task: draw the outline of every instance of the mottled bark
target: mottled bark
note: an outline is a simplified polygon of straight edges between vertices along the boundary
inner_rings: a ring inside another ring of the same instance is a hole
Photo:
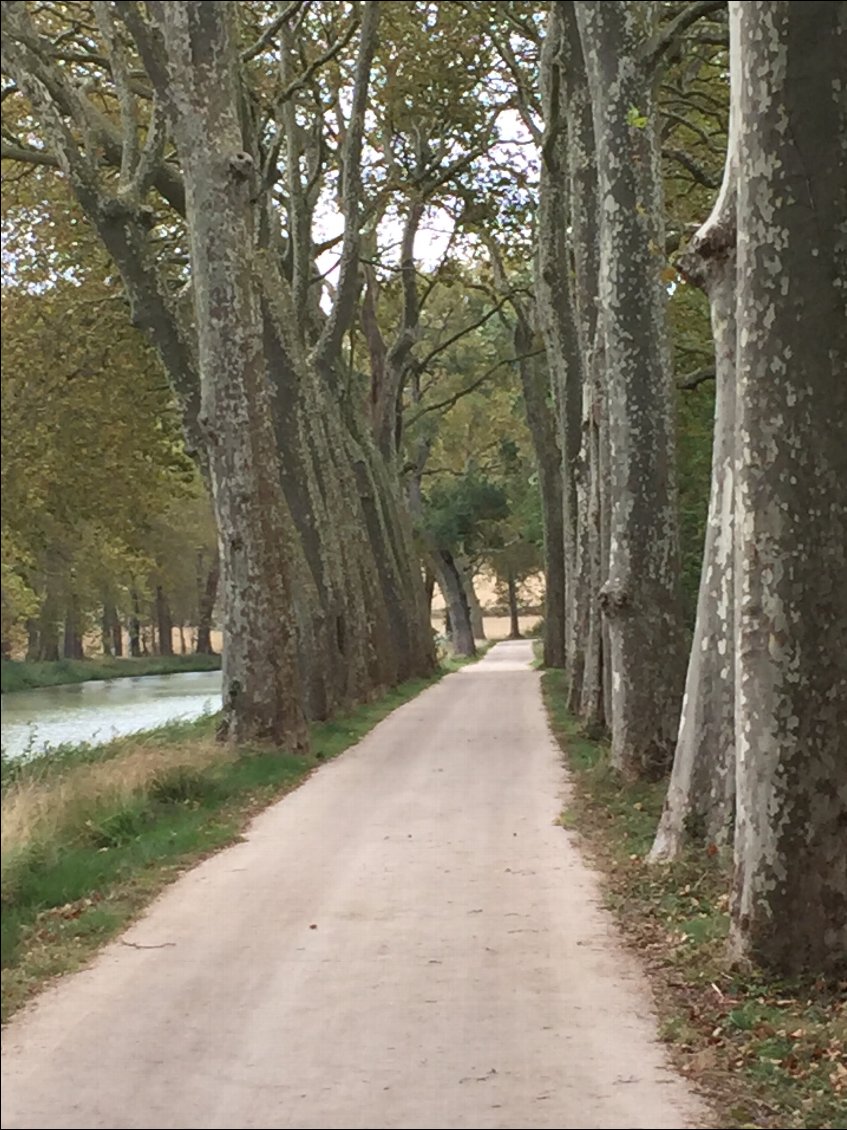
[[[392,462],[396,454],[402,393],[412,359],[412,349],[419,335],[420,304],[418,294],[414,245],[419,226],[424,213],[424,202],[416,199],[409,206],[402,237],[400,259],[400,276],[403,292],[402,314],[392,344],[386,350],[376,323],[376,311],[371,309],[367,303],[363,306],[363,321],[371,346],[371,409],[374,435],[379,449],[388,461]]]
[[[37,648],[34,659],[46,661],[55,661],[59,659],[59,633],[62,622],[61,597],[58,587],[58,563],[48,558],[46,566],[43,597],[38,617],[36,634]]]
[[[607,474],[604,456],[607,432],[603,378],[604,356],[601,341],[595,340],[593,349],[589,353],[583,399],[583,433],[579,477],[578,559],[580,576],[579,600],[577,606],[578,630],[585,643],[581,684],[569,686],[569,709],[580,716],[587,734],[598,735],[605,730],[607,693],[605,670],[608,652],[604,645],[605,628],[599,596],[608,567],[608,543],[603,537],[609,522],[604,522],[604,512],[608,517]]]
[[[36,618],[31,618],[26,621],[27,645],[25,656],[27,662],[35,661],[39,658],[40,638],[39,622]]]
[[[551,666],[566,666],[570,685],[581,682],[584,643],[577,630],[577,601],[581,580],[577,562],[577,499],[576,478],[580,444],[580,412],[583,376],[583,360],[576,326],[569,238],[570,204],[568,160],[569,140],[569,84],[578,80],[570,69],[572,41],[568,39],[567,21],[572,4],[552,3],[550,9],[541,63],[541,90],[545,127],[542,139],[535,267],[535,286],[540,330],[544,343],[551,385],[557,408],[559,468],[557,489],[549,482],[545,504],[546,564],[553,567],[553,576],[548,575],[545,614],[545,661]],[[561,515],[554,518],[550,510],[558,495]],[[561,557],[551,541],[561,535]]]
[[[471,657],[476,654],[476,649],[467,599],[459,570],[451,551],[442,549],[436,551],[434,557],[440,586],[450,620],[449,631],[454,652],[460,656]]]
[[[609,573],[601,591],[602,606],[608,622],[612,670],[611,706],[612,760],[627,776],[656,778],[670,767],[677,729],[681,691],[683,629],[678,586],[677,521],[673,466],[674,455],[673,392],[665,320],[663,208],[655,118],[654,76],[648,51],[658,6],[627,0],[615,4],[584,0],[575,5],[591,95],[596,144],[600,214],[600,316],[605,347],[612,508]]]
[[[223,697],[225,730],[233,740],[268,740],[299,749],[308,746],[308,733],[302,708],[289,564],[284,550],[291,538],[290,518],[281,489],[264,350],[260,292],[254,263],[253,156],[245,150],[239,115],[238,57],[231,6],[216,2],[196,4],[177,2],[151,9],[162,54],[144,61],[166,107],[179,152],[185,185],[201,390],[201,426],[205,434],[220,550],[224,601]]]
[[[142,151],[116,127],[88,129],[92,105],[34,31],[24,4],[3,5],[11,35],[4,37],[4,62],[8,61],[81,205],[121,271],[136,321],[149,332],[191,420],[197,422],[202,365],[205,403],[192,445],[217,462],[216,510],[227,509],[222,601],[224,622],[230,623],[230,596],[236,593],[237,619],[253,615],[259,620],[266,595],[273,605],[254,641],[276,666],[275,651],[295,635],[296,677],[276,679],[294,695],[299,671],[310,716],[323,717],[391,682],[433,670],[435,657],[411,530],[400,503],[398,482],[380,458],[352,399],[338,394],[348,370],[339,348],[354,315],[359,284],[360,168],[370,70],[380,6],[368,0],[342,42],[347,44],[360,27],[354,83],[340,147],[341,201],[345,229],[336,299],[328,317],[321,312],[308,224],[321,183],[319,166],[327,150],[305,135],[289,97],[277,107],[280,129],[265,152],[265,168],[253,168],[259,149],[233,60],[224,60],[216,27],[237,18],[235,6],[218,4],[121,5],[114,9],[133,37],[158,98]],[[143,195],[151,184],[186,218],[193,251],[190,296],[174,302],[169,272],[157,262]],[[296,238],[282,238],[277,204],[266,190],[284,142],[290,203],[297,212]],[[225,386],[209,380],[210,362],[231,377],[240,363],[243,393],[228,405],[241,413],[228,432],[215,417]],[[179,160],[163,160],[163,106],[170,120]],[[236,583],[230,558],[239,553],[253,581]],[[269,442],[266,422],[267,376],[271,381],[274,436]],[[289,590],[281,605],[265,586],[281,576]],[[219,350],[202,320],[214,308]],[[258,666],[259,696],[266,699],[268,667]],[[120,171],[119,188],[100,162],[102,157]],[[250,530],[250,538],[230,534],[241,517]],[[292,521],[279,501],[275,468]]]
[[[45,661],[58,661],[60,652],[57,626],[53,623],[42,622],[39,627],[37,652],[34,657],[38,660]]]
[[[605,726],[605,703],[609,700],[610,684],[603,667],[608,667],[609,648],[603,645],[607,630],[600,606],[600,590],[608,574],[608,417],[605,399],[605,351],[602,333],[598,331],[599,245],[596,153],[592,107],[580,36],[573,3],[562,1],[566,115],[568,126],[567,170],[569,194],[575,326],[583,372],[580,448],[576,467],[577,489],[577,545],[578,563],[574,597],[575,634],[577,642],[568,680],[568,705],[572,712],[579,715],[587,732],[601,734]]]
[[[566,649],[566,554],[572,551],[563,527],[569,509],[563,502],[563,465],[556,416],[550,405],[550,371],[541,358],[530,356],[534,351],[534,337],[525,312],[518,304],[514,339],[515,355],[521,359],[518,364],[526,414],[538,477],[543,516],[545,589],[543,659],[546,667],[563,668],[567,661]],[[575,571],[576,559],[574,555],[570,563]]]
[[[734,953],[783,974],[843,968],[847,954],[847,652],[847,380],[847,314],[845,310],[847,183],[847,36],[843,5],[810,0],[731,3],[740,78],[738,101],[738,355],[736,534],[736,729],[738,786],[731,938]]]
[[[734,530],[736,354],[736,299],[737,109],[731,107],[729,141],[723,184],[713,211],[680,260],[678,267],[690,284],[703,288],[709,296],[715,351],[716,398],[710,498],[696,619],[673,767],[664,808],[650,857],[653,862],[676,859],[688,842],[724,845],[731,839],[735,798]],[[731,82],[733,101],[738,94],[737,52],[733,52]]]

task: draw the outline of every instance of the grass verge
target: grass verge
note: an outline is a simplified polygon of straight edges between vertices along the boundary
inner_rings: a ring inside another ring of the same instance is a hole
[[[0,674],[3,693],[98,680],[220,669],[221,656],[197,655],[192,654],[160,657],[123,658],[103,657],[89,659],[28,662],[3,659]]]
[[[567,714],[563,672],[546,670],[541,681],[551,726],[564,752],[572,777],[572,793],[561,823],[580,833],[603,877],[607,903],[618,918],[630,943],[638,950],[650,974],[665,1039],[680,1070],[706,1093],[718,1114],[720,1127],[847,1130],[847,984],[823,981],[777,981],[757,973],[743,973],[728,966],[723,952],[728,926],[729,861],[702,849],[671,865],[649,866],[643,860],[651,845],[664,797],[664,784],[626,784],[609,765],[606,746],[581,736],[577,722]]]
[[[307,757],[249,747],[229,750],[214,741],[215,717],[175,724],[96,747],[64,747],[22,763],[4,762],[2,806],[2,988],[4,1021],[54,976],[76,969],[141,911],[159,891],[187,868],[239,838],[251,816],[302,783],[322,762],[332,759],[365,736],[383,718],[464,662],[446,661],[432,678],[411,680],[347,716],[312,726],[312,753]]]

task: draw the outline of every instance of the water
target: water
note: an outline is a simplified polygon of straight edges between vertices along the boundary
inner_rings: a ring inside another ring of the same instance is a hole
[[[104,743],[112,738],[178,720],[189,720],[221,708],[221,671],[208,671],[114,679],[17,692],[2,696],[2,748],[8,756],[18,756],[27,751],[37,752],[64,743]]]

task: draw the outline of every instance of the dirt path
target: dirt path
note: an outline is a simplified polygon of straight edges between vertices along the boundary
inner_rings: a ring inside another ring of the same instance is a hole
[[[3,1128],[41,1128],[359,1128],[676,1128],[707,1125],[705,1111],[665,1064],[645,983],[598,905],[597,882],[578,854],[573,837],[555,825],[564,785],[558,754],[549,738],[528,643],[502,643],[478,664],[448,678],[387,718],[369,737],[255,822],[247,839],[184,876],[121,941],[109,947],[91,968],[49,991],[5,1032],[3,1067]]]

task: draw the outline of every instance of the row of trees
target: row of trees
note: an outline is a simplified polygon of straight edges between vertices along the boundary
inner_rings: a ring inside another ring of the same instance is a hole
[[[672,858],[688,841],[735,842],[734,942],[738,952],[784,969],[833,966],[845,949],[843,670],[833,642],[845,623],[845,601],[833,580],[845,552],[843,334],[837,228],[844,173],[839,138],[840,4],[730,3],[730,55],[725,4],[717,2],[294,3],[4,3],[4,157],[61,175],[82,216],[119,271],[135,323],[151,337],[176,395],[188,446],[211,492],[220,547],[224,628],[224,705],[231,735],[306,745],[306,717],[323,717],[435,662],[420,560],[439,578],[460,649],[474,649],[467,576],[477,552],[501,552],[507,574],[543,531],[546,662],[568,668],[571,707],[593,731],[610,730],[613,762],[629,777],[673,775],[655,857]],[[717,415],[705,557],[696,593],[709,447],[703,432],[717,375]],[[465,453],[445,445],[444,422],[490,417],[490,436]],[[710,211],[728,141],[730,158],[714,216],[689,246],[690,226]],[[685,598],[696,616],[681,726],[680,705],[689,640]],[[718,362],[707,339],[709,298]],[[527,485],[538,485],[540,505],[527,503]],[[527,428],[536,468],[528,474]]]
[[[672,381],[667,329],[667,239],[660,158],[664,125],[657,98],[687,29],[725,61],[723,4],[691,3],[662,21],[662,5],[584,2],[552,4],[541,64],[544,131],[536,292],[558,394],[565,505],[565,655],[572,707],[590,726],[609,725],[612,761],[627,777],[661,777],[671,768],[670,789],[651,859],[672,860],[689,844],[735,845],[731,942],[736,953],[786,971],[837,967],[847,955],[847,670],[836,640],[847,631],[847,601],[838,580],[847,550],[847,413],[843,219],[847,172],[845,157],[843,5],[786,2],[729,4],[730,110],[725,172],[711,216],[681,251],[679,285],[703,288],[711,304],[717,384],[711,494],[696,617],[680,718],[686,640],[680,604]],[[696,23],[708,15],[719,20],[705,36]]]

